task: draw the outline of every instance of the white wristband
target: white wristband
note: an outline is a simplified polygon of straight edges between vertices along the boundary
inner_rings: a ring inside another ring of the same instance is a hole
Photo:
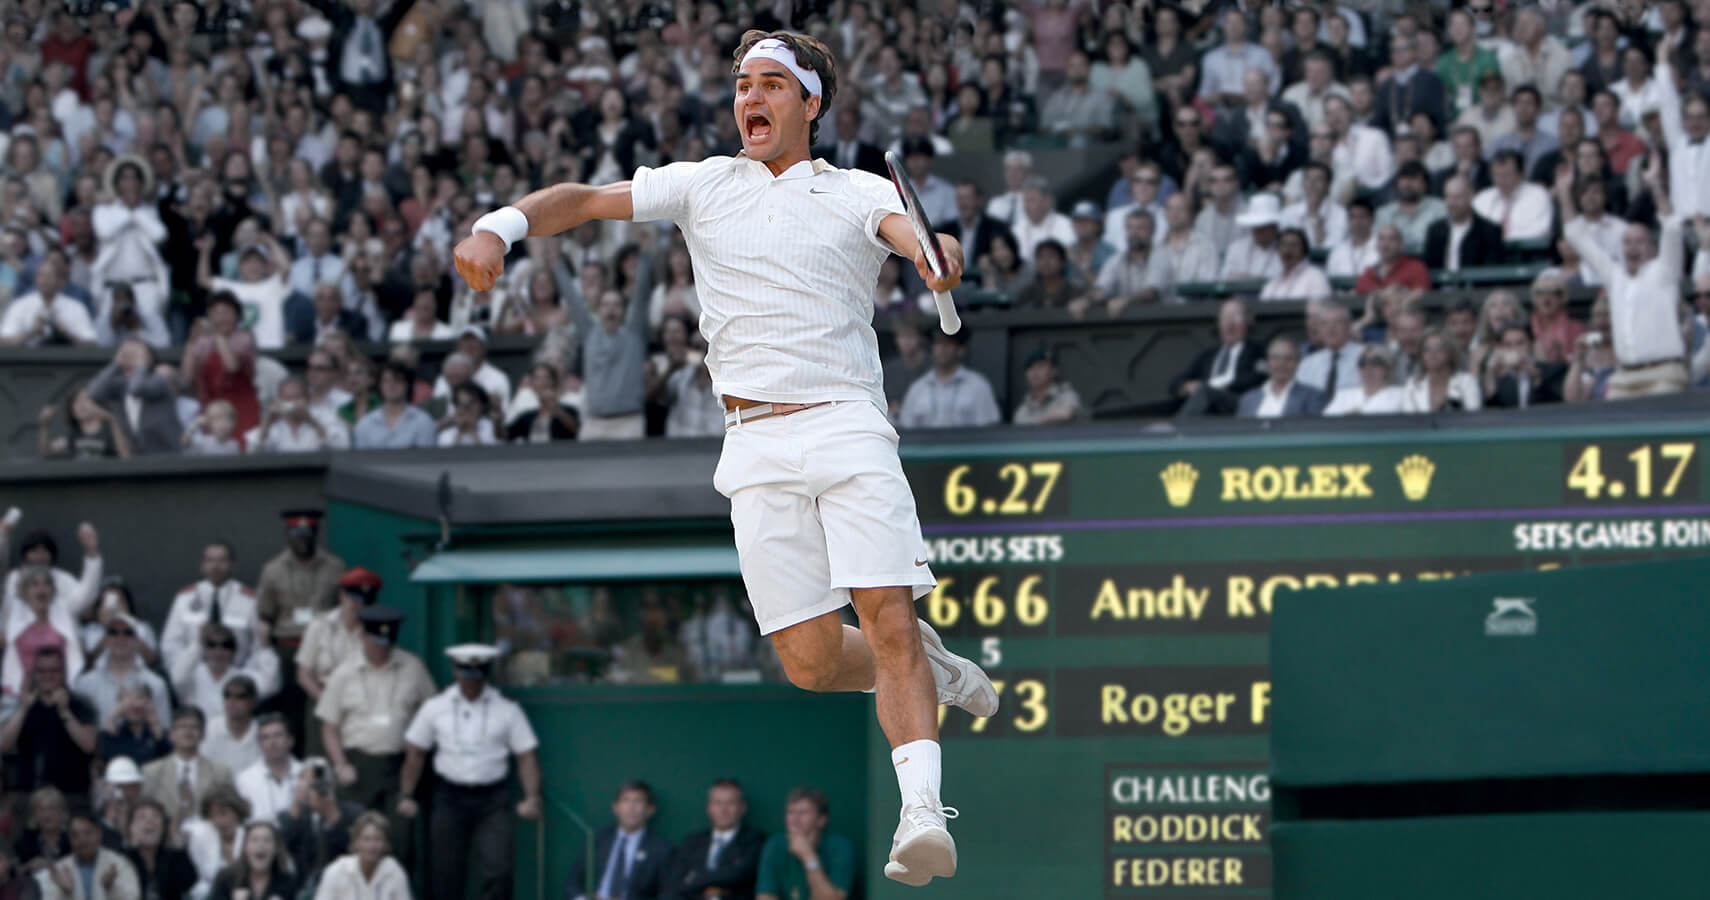
[[[530,227],[527,217],[522,211],[514,206],[507,206],[481,216],[472,226],[471,233],[488,232],[493,233],[504,241],[507,254],[515,243],[527,237]]]

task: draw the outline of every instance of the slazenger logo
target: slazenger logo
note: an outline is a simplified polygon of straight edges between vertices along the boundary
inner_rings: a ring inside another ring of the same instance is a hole
[[[1485,635],[1490,636],[1534,636],[1537,631],[1537,617],[1534,608],[1535,598],[1493,598],[1493,611],[1485,618]]]

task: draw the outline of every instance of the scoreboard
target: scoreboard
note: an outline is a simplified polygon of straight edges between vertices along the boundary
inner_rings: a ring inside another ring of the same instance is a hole
[[[941,709],[945,800],[963,813],[954,826],[962,872],[932,889],[945,898],[1262,898],[1270,896],[1267,627],[1276,597],[1293,590],[1710,553],[1710,509],[1701,426],[1647,425],[1182,438],[1147,437],[978,444],[906,444],[903,455],[939,586],[919,606],[954,649],[982,662],[1000,689],[1001,710],[989,721]],[[872,759],[869,846],[888,848],[897,808],[888,755]],[[867,892],[878,899],[912,894],[882,877],[883,854],[872,854]]]

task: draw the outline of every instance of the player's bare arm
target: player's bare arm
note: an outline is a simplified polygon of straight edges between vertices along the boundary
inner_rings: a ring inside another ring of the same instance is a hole
[[[477,223],[475,232],[458,244],[454,252],[454,263],[458,272],[475,291],[490,290],[504,270],[504,258],[511,244],[526,237],[557,235],[593,219],[628,221],[634,215],[630,181],[623,181],[597,187],[578,183],[562,183],[530,193],[514,205],[484,216]]]
[[[946,268],[945,277],[941,279],[932,274],[926,263],[925,249],[920,245],[912,225],[905,215],[891,214],[882,219],[879,228],[879,234],[899,255],[913,260],[918,273],[932,291],[947,292],[959,286],[965,265],[962,247],[957,239],[949,235],[939,234],[937,238],[945,258]]]

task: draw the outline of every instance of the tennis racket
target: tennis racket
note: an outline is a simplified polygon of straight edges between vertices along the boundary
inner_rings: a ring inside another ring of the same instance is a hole
[[[892,181],[900,196],[905,212],[925,253],[926,265],[935,277],[944,278],[947,265],[935,231],[921,206],[917,193],[896,151],[886,151],[885,159]],[[952,298],[948,292],[933,292],[939,314],[941,327],[946,334],[955,334],[962,326]]]

